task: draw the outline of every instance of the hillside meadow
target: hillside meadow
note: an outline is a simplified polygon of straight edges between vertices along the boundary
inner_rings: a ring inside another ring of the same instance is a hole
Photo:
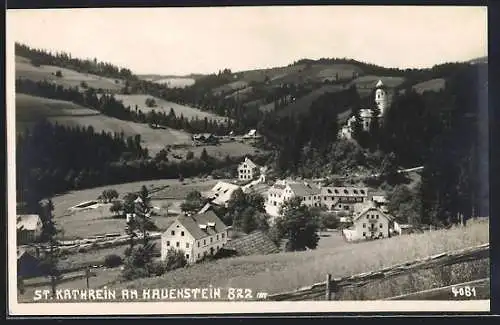
[[[32,123],[42,116],[47,117],[49,121],[71,127],[79,126],[84,127],[92,126],[95,132],[123,132],[125,136],[134,136],[140,133],[142,144],[149,149],[150,155],[155,155],[167,145],[186,144],[192,143],[190,134],[182,131],[171,129],[154,129],[145,124],[126,121],[103,115],[96,110],[88,109],[70,102],[50,99],[17,93],[16,96],[16,125],[21,128]]]
[[[228,118],[208,112],[203,111],[199,109],[188,106],[175,103],[174,102],[166,101],[156,97],[148,95],[136,94],[130,95],[116,94],[115,98],[120,101],[126,106],[130,106],[131,109],[135,109],[136,105],[143,113],[147,113],[153,110],[160,112],[165,112],[167,115],[172,107],[177,117],[182,115],[188,119],[195,118],[202,119],[207,118],[210,120],[215,120],[221,122],[225,122]],[[149,98],[154,99],[156,103],[156,107],[148,107],[145,100]]]
[[[20,56],[16,56],[15,61],[16,78],[25,78],[35,81],[48,80],[65,87],[81,87],[81,82],[86,82],[88,86],[97,89],[101,88],[102,89],[112,91],[119,91],[124,85],[123,80],[108,78],[90,74],[81,73],[73,70],[60,67],[47,65],[35,66],[31,64],[29,59]],[[62,77],[55,76],[56,71],[61,71]]]
[[[105,186],[85,190],[73,191],[53,197],[54,209],[53,213],[57,224],[64,230],[60,235],[65,239],[82,238],[106,233],[123,232],[125,225],[125,220],[113,218],[112,214],[109,210],[110,204],[105,204],[94,209],[75,211],[68,210],[72,207],[84,202],[94,200],[105,190],[110,189],[118,190],[119,198],[130,192],[138,192],[144,184],[152,194],[152,204],[160,209],[161,213],[165,206],[170,203],[169,209],[178,210],[179,203],[183,200],[188,193],[195,190],[204,191],[210,189],[219,180],[194,178],[191,179],[186,179],[182,182],[176,179],[169,179],[135,182]],[[164,229],[170,225],[171,221],[170,217],[157,216],[154,220],[155,224],[161,229]]]

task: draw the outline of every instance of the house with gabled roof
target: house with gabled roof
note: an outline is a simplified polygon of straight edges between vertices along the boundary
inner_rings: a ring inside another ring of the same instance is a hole
[[[212,209],[204,212],[192,215],[181,215],[173,222],[161,236],[161,260],[165,259],[169,249],[174,249],[183,251],[187,261],[191,264],[200,260],[207,255],[215,255],[227,242],[229,229],[215,213]]]
[[[300,197],[303,204],[309,207],[320,207],[320,196],[321,192],[320,187],[310,183],[284,180],[279,180],[268,190],[265,204],[266,212],[272,216],[275,217],[279,216],[280,209],[284,202],[295,197]]]
[[[242,181],[248,181],[252,180],[260,175],[260,166],[259,166],[250,159],[247,157],[245,157],[244,161],[241,162],[238,167],[238,179]]]
[[[384,212],[371,201],[367,201],[366,203],[358,204],[356,205],[352,219],[352,224],[349,228],[342,230],[347,240],[351,241],[386,238],[390,237],[393,226],[394,218],[389,214]]]
[[[27,215],[17,215],[16,223],[17,233],[17,244],[26,244],[34,242],[39,239],[42,233],[43,224],[41,218],[36,214],[31,214]]]
[[[207,198],[213,204],[226,207],[232,195],[236,190],[242,188],[238,185],[221,181],[219,181],[216,185],[209,190],[201,193],[203,197]]]

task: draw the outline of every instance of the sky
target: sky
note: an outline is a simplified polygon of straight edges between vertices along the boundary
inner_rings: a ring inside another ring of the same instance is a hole
[[[7,10],[7,41],[24,43],[32,47],[71,53],[73,57],[93,58],[131,69],[135,74],[185,75],[191,73],[212,73],[225,68],[238,71],[287,65],[301,58],[317,59],[324,57],[351,58],[388,67],[407,68],[423,68],[446,62],[463,61],[487,55],[487,8],[483,7],[366,6],[302,6],[278,7],[167,8],[120,8]]]

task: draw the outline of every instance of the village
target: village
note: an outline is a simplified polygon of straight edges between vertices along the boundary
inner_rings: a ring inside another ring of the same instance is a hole
[[[160,260],[165,260],[170,249],[174,249],[182,252],[188,264],[196,263],[208,256],[226,256],[276,253],[285,250],[284,246],[272,241],[266,233],[260,230],[244,233],[222,221],[223,216],[217,214],[221,207],[226,209],[235,192],[258,195],[263,198],[267,224],[271,227],[279,218],[283,218],[281,209],[286,202],[293,199],[300,200],[301,204],[320,214],[327,214],[336,220],[337,229],[333,229],[344,242],[355,242],[387,238],[414,232],[412,225],[397,222],[397,216],[392,215],[388,209],[386,193],[371,189],[366,186],[334,186],[328,184],[327,177],[320,179],[276,179],[268,166],[260,166],[249,157],[245,157],[236,168],[236,179],[219,180],[210,189],[199,192],[205,205],[197,211],[183,211],[177,203],[177,208],[170,203],[166,214],[174,218],[169,227],[161,231],[149,231],[147,236],[160,242]],[[39,215],[17,215],[18,257],[18,267],[29,276],[43,247],[37,243],[42,232],[42,222]],[[123,246],[129,242],[129,235],[124,233],[124,229],[118,229],[114,232],[74,240],[60,240],[59,244],[62,249],[76,254],[89,250]],[[216,144],[220,141],[235,141],[235,136],[217,137],[211,134],[195,134],[193,138],[193,146],[204,144]],[[389,102],[389,97],[381,80],[376,84],[375,101],[382,115]],[[95,211],[95,207],[106,203],[101,196],[90,201],[82,202],[68,209],[74,213],[80,211]],[[339,132],[339,136],[350,141],[354,115]],[[250,141],[261,138],[256,130],[250,130],[247,134],[240,136],[237,141]],[[372,117],[370,109],[362,109],[361,115],[363,127],[368,127]],[[126,216],[127,223],[137,216],[129,212]],[[138,233],[137,241],[145,235]],[[153,210],[162,208],[154,206]],[[417,171],[422,168],[408,170]]]

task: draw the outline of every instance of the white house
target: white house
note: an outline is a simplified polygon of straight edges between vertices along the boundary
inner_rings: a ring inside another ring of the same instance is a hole
[[[185,215],[179,216],[167,229],[161,236],[161,259],[164,260],[166,258],[168,250],[172,248],[178,250],[183,250],[187,261],[191,264],[203,258],[204,256],[216,254],[226,243],[228,239],[228,228],[217,216],[213,211],[209,210],[205,212],[189,216]]]
[[[32,214],[28,215],[17,215],[16,225],[17,231],[17,240],[18,244],[24,244],[31,243],[35,241],[40,238],[42,232],[43,224],[41,218],[36,214]]]
[[[338,211],[353,212],[355,204],[363,203],[367,201],[368,195],[368,188],[362,187],[321,187],[321,205],[330,211]]]
[[[390,229],[392,225],[393,219],[391,216],[383,212],[372,203],[368,201],[366,204],[358,205],[355,210],[352,220],[353,223],[351,227],[343,230],[344,235],[347,240],[351,241],[373,239],[382,238],[386,238],[390,236]]]
[[[284,202],[295,197],[300,197],[302,200],[302,204],[311,207],[320,207],[321,201],[320,195],[321,191],[320,188],[316,185],[305,182],[301,182],[282,180],[277,182],[268,190],[265,204],[266,212],[273,217],[279,216],[279,211]]]
[[[219,181],[213,188],[208,191],[202,193],[203,197],[210,199],[213,204],[221,206],[227,206],[227,204],[235,190],[242,188],[235,184],[230,183],[221,181]]]
[[[256,177],[260,175],[260,167],[247,157],[245,157],[245,159],[238,167],[238,179],[240,180],[247,181],[252,180]]]

